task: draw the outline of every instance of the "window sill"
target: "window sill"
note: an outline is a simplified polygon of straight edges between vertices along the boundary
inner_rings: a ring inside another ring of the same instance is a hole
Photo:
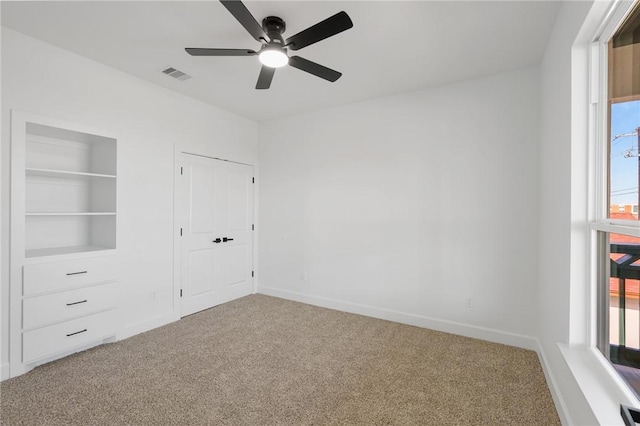
[[[579,346],[572,347],[565,344],[558,344],[563,357],[595,416],[599,424],[607,425],[624,424],[620,415],[620,404],[636,407],[640,407],[640,402],[600,352],[594,348]]]

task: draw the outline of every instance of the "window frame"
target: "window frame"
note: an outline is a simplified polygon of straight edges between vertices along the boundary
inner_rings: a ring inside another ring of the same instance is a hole
[[[631,236],[640,236],[640,220],[625,220],[609,218],[607,208],[609,204],[608,195],[608,180],[609,132],[608,77],[609,56],[608,43],[636,5],[640,5],[640,1],[627,0],[616,2],[605,20],[605,22],[597,32],[597,36],[591,46],[590,95],[590,102],[592,107],[590,120],[591,134],[593,139],[596,182],[590,193],[596,194],[595,203],[595,210],[591,222],[591,228],[596,231],[611,232],[619,229],[622,233],[637,232]]]
[[[626,0],[615,2],[597,32],[590,50],[589,101],[589,145],[590,149],[589,196],[589,225],[591,233],[590,247],[592,295],[594,299],[591,305],[595,315],[591,315],[591,330],[590,337],[591,343],[610,364],[609,345],[609,288],[610,265],[608,253],[609,235],[614,233],[636,237],[640,237],[640,220],[629,220],[613,219],[609,217],[609,195],[608,191],[609,169],[610,119],[609,114],[610,107],[608,98],[609,42],[633,9],[640,6],[640,0]],[[624,382],[629,390],[629,386]]]

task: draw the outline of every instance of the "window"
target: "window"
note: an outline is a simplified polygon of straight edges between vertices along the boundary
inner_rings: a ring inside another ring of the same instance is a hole
[[[638,210],[640,203],[640,2],[636,2],[618,22],[618,26],[612,29],[610,36],[600,44],[602,65],[600,71],[606,75],[606,93],[602,93],[599,105],[604,106],[599,112],[601,126],[599,146],[600,163],[598,203],[594,231],[597,236],[598,285],[598,347],[620,375],[640,399],[640,224]]]

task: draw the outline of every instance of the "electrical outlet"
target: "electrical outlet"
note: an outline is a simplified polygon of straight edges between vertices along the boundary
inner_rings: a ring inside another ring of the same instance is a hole
[[[472,297],[467,297],[465,302],[465,306],[468,308],[472,308],[473,306],[473,301]]]
[[[155,291],[154,291],[150,293],[150,299],[151,301],[155,301],[156,297],[157,296]]]
[[[308,280],[308,276],[307,272],[303,272],[302,277],[303,281],[307,281]]]

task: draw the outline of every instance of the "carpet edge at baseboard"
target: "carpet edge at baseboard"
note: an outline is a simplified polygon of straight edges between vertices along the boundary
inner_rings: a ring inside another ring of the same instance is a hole
[[[270,287],[259,286],[256,293],[295,301],[325,308],[337,310],[419,327],[492,342],[530,350],[538,352],[540,348],[538,340],[534,337],[451,321],[396,311],[312,295],[306,294]]]

